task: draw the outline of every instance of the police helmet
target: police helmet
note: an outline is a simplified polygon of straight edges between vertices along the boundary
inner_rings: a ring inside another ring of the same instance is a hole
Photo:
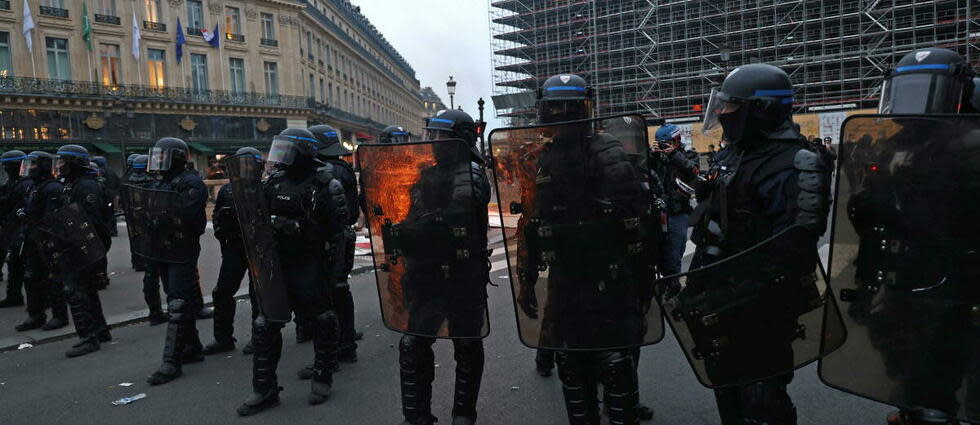
[[[380,143],[403,143],[409,141],[410,133],[406,131],[403,127],[397,126],[388,126],[383,130],[379,140]]]
[[[720,138],[730,143],[737,143],[741,140],[748,137],[770,139],[799,139],[799,134],[792,122],[794,88],[789,75],[778,67],[766,64],[749,64],[737,68],[729,73],[720,88],[713,88],[705,114],[702,132],[713,137],[718,130],[724,131]]]
[[[5,171],[11,176],[16,176],[20,169],[23,160],[26,159],[26,155],[23,151],[17,150],[11,150],[3,153],[0,157],[0,164],[2,164]]]
[[[190,154],[188,145],[182,139],[171,137],[166,137],[158,140],[150,150],[149,157],[148,171],[158,171],[165,172],[171,170],[184,170],[189,159]]]
[[[241,155],[251,155],[258,159],[262,159],[261,152],[257,149],[253,147],[242,147],[237,150],[235,154],[236,156]]]
[[[313,134],[320,144],[318,155],[327,158],[332,158],[352,155],[352,152],[343,145],[340,140],[339,133],[336,129],[331,126],[323,124],[324,125],[316,125],[307,129]]]
[[[572,74],[554,75],[547,79],[537,91],[537,100],[536,104],[539,124],[546,124],[558,122],[588,119],[593,117],[593,103],[594,95],[593,90],[582,77]]]
[[[134,161],[136,157],[137,157],[140,155],[135,153],[128,156],[126,162],[127,167],[132,167]]]
[[[86,172],[90,171],[91,167],[90,155],[87,149],[81,146],[73,144],[69,144],[59,148],[55,157],[55,168],[56,174],[60,177],[65,177],[75,172]]]
[[[274,138],[268,157],[268,162],[273,165],[278,165],[289,166],[301,161],[308,159],[312,160],[320,149],[321,144],[309,130],[300,128],[287,128]]]
[[[954,51],[942,48],[926,48],[909,53],[899,60],[895,68],[886,73],[879,106],[879,112],[885,114],[923,114],[956,113],[960,111],[962,106],[969,104],[973,93],[972,87],[974,74],[970,66],[963,57]]]
[[[149,156],[144,154],[145,155],[138,155],[133,159],[132,169],[141,172],[146,172],[148,166],[149,160]]]
[[[98,165],[99,168],[105,168],[108,164],[107,159],[103,156],[92,156],[91,161]]]
[[[20,171],[20,176],[25,177],[38,178],[43,175],[51,175],[53,170],[54,156],[49,153],[42,151],[33,151],[22,161]]]
[[[463,140],[473,147],[478,137],[476,123],[470,115],[461,110],[450,110],[437,111],[436,115],[428,119],[423,136],[424,140],[434,140],[457,139]]]

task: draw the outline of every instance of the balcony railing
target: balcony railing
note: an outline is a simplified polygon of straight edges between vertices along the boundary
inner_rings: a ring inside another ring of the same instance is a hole
[[[255,93],[234,93],[229,91],[209,90],[194,90],[190,88],[154,88],[136,85],[123,85],[107,87],[98,82],[63,80],[37,79],[26,77],[0,77],[0,94],[22,96],[43,96],[100,99],[125,100],[126,99],[186,104],[253,106],[311,109],[309,98],[304,96],[270,95]]]
[[[69,18],[69,11],[66,9],[44,6],[40,6],[39,11],[40,15],[45,16],[49,16],[61,18]]]
[[[100,23],[114,25],[121,25],[121,18],[117,16],[97,14],[95,14],[95,22]]]
[[[226,33],[226,38],[227,40],[236,42],[243,43],[245,42],[245,38],[243,34],[240,34]]]
[[[261,38],[260,42],[263,46],[272,47],[278,47],[279,45],[278,40],[274,39]]]
[[[157,22],[149,21],[143,21],[143,25],[144,29],[153,31],[162,32],[166,32],[166,24]]]
[[[373,119],[364,117],[345,111],[332,107],[325,103],[316,101],[314,98],[307,98],[308,108],[318,115],[325,115],[336,119],[343,120],[379,130],[381,130],[387,126],[385,124],[374,121]]]
[[[192,36],[203,37],[203,28],[187,27],[186,30],[186,35]]]
[[[9,0],[0,0],[0,10],[11,10],[11,4]]]

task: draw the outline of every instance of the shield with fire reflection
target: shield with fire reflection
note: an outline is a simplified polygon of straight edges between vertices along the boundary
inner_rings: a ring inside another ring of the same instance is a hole
[[[487,270],[485,208],[476,200],[471,173],[470,147],[460,139],[414,143],[361,145],[356,153],[361,169],[361,189],[363,193],[384,324],[390,329],[407,334],[441,338],[484,338],[489,332],[486,303],[486,276]]]

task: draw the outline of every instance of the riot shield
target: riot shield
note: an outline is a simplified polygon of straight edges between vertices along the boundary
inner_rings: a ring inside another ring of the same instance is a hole
[[[664,277],[657,281],[659,298],[668,322],[700,382],[711,389],[739,385],[785,374],[818,359],[821,351],[821,327],[824,315],[826,285],[819,267],[817,248],[811,232],[802,226],[792,226],[746,250],[721,260],[678,275]],[[666,290],[673,285],[678,291]]]
[[[91,222],[78,204],[74,203],[54,211],[47,213],[31,232],[40,254],[44,259],[45,263],[54,271],[56,276],[63,277],[68,273],[81,271],[95,264],[106,256],[106,248],[96,230],[95,224]]]
[[[365,199],[366,213],[384,324],[390,329],[404,333],[436,338],[483,338],[490,332],[486,303],[486,286],[488,282],[488,263],[486,241],[486,208],[475,198],[471,170],[470,148],[460,139],[414,143],[363,145],[356,151],[361,170],[361,189]]]
[[[848,339],[839,349],[822,357],[818,374],[827,385],[866,398],[905,408],[927,408],[941,411],[961,421],[980,422],[980,285],[980,256],[977,249],[980,232],[980,116],[868,116],[851,116],[842,126],[841,140],[854,145],[854,153],[840,157],[838,178],[828,279],[839,306]]]
[[[285,323],[291,319],[291,310],[277,249],[274,230],[271,226],[268,204],[263,192],[262,178],[264,171],[264,164],[249,153],[230,157],[224,161],[225,169],[230,181],[235,208],[241,230],[253,285],[253,293],[257,299],[262,315],[269,321]]]
[[[178,210],[181,201],[178,193],[173,191],[157,190],[127,184],[122,193],[127,197],[125,213],[132,251],[137,254],[151,261],[167,263],[186,263],[194,260],[193,251],[197,245],[198,235],[185,233]]]
[[[489,136],[494,168],[494,177],[520,339],[526,345],[533,348],[569,350],[599,350],[622,349],[657,343],[663,338],[664,332],[661,310],[652,297],[659,246],[663,233],[660,210],[651,190],[646,127],[641,116],[626,116],[528,127],[496,129]]]

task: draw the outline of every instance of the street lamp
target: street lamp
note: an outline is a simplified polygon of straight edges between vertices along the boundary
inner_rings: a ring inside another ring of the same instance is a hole
[[[454,109],[454,98],[456,87],[457,82],[453,80],[453,76],[450,76],[446,84],[448,93],[450,97],[450,109]]]

